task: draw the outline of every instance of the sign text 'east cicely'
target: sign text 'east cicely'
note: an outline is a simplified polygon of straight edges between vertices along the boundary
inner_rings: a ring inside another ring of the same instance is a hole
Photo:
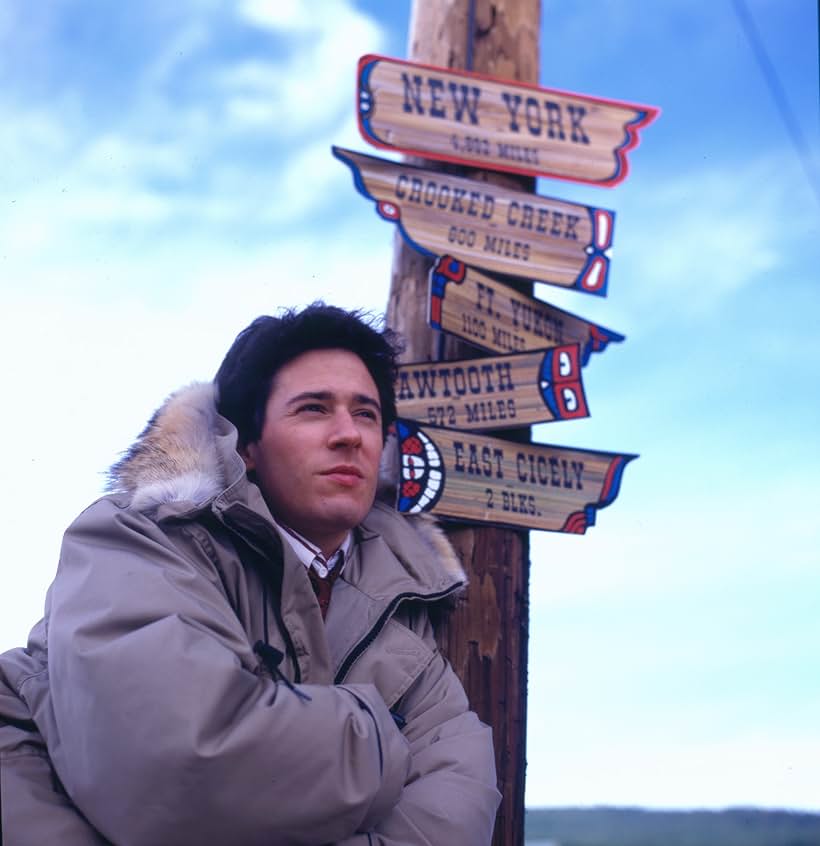
[[[535,529],[581,534],[595,523],[596,512],[611,503],[618,494],[624,468],[636,456],[538,444],[521,444],[473,433],[419,426],[415,421],[399,419],[396,425],[400,463],[400,478],[397,499],[398,511],[405,513],[431,512],[445,517]]]

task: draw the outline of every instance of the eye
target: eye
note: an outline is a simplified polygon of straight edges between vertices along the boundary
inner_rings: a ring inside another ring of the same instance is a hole
[[[362,408],[355,412],[356,416],[361,417],[374,421],[378,421],[379,417],[378,413],[374,409],[370,408]]]
[[[297,407],[297,413],[322,413],[326,410],[323,404],[316,402],[307,402]]]

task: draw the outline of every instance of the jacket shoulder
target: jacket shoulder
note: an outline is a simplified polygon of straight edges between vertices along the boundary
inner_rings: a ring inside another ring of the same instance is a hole
[[[365,533],[370,532],[380,535],[393,553],[408,569],[425,574],[432,582],[440,582],[443,576],[455,583],[466,584],[467,578],[458,556],[445,534],[433,517],[425,514],[410,516],[403,515],[390,506],[377,501],[363,522],[362,527]]]

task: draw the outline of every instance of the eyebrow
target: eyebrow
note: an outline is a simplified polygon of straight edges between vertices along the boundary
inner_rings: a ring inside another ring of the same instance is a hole
[[[323,401],[330,401],[336,396],[332,391],[326,390],[321,391],[308,391],[302,392],[290,398],[287,402],[288,406],[307,400],[311,399]],[[366,394],[354,394],[353,398],[356,403],[371,406],[381,413],[381,407],[379,401]]]

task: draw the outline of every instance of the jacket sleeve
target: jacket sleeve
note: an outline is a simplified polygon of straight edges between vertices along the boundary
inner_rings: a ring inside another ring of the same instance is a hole
[[[118,844],[284,843],[311,846],[342,840],[356,830],[368,830],[389,813],[402,793],[410,763],[409,742],[397,731],[387,708],[373,685],[298,686],[311,700],[254,673],[257,661],[211,562],[181,553],[151,519],[105,499],[88,509],[67,532],[52,595],[48,642],[54,713],[60,741],[51,751],[56,770],[72,800],[99,831]]]
[[[368,831],[340,841],[339,846],[483,846],[491,842],[497,809],[501,798],[496,786],[496,773],[491,731],[469,708],[463,687],[447,661],[436,651],[433,661],[400,702],[397,709],[407,721],[403,732],[410,745],[412,760],[409,776],[400,800],[388,816]],[[432,630],[425,616],[425,639],[433,645]]]
[[[22,699],[16,694],[11,684],[4,678],[3,663],[15,661],[16,655],[25,655],[25,650],[19,649],[0,656],[0,842],[16,846],[39,846],[50,843],[77,846],[110,846],[93,829],[67,797],[56,777],[48,756],[45,743]]]

